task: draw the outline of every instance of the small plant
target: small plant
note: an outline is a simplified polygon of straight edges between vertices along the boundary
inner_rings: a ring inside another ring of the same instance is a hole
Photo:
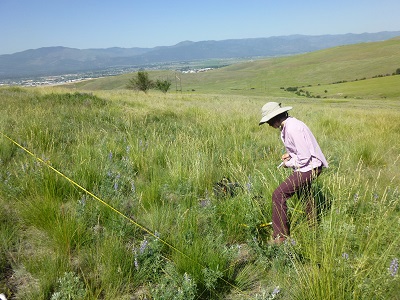
[[[218,279],[222,278],[223,274],[221,271],[217,270],[213,270],[208,268],[204,268],[202,271],[204,276],[204,283],[207,289],[209,290],[213,290],[216,288]]]
[[[80,280],[81,279],[72,272],[66,272],[63,277],[58,280],[58,288],[56,292],[51,295],[51,300],[75,300],[73,299],[79,300],[84,298],[86,293],[84,285]]]
[[[163,299],[186,300],[196,299],[197,290],[197,286],[195,281],[191,278],[189,274],[185,273],[182,275],[179,274],[174,266],[170,263],[168,263],[165,268],[165,276],[159,277],[161,279],[152,287],[152,297],[155,299]]]
[[[268,300],[277,299],[279,296],[280,291],[281,291],[279,286],[276,286],[272,292],[267,292],[269,291],[263,290],[260,294],[256,294],[254,299],[257,300]]]
[[[142,273],[149,280],[153,280],[159,277],[159,273],[163,268],[165,263],[165,259],[163,258],[162,251],[163,244],[155,237],[145,237],[141,242],[138,248],[133,247],[134,257],[134,266],[137,271]],[[155,234],[158,236],[158,233]]]

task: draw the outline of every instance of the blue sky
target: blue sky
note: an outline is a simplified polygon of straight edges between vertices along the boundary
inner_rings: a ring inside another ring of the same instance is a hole
[[[53,0],[0,0],[0,54],[9,54],[26,50],[52,46],[62,46],[81,49],[96,48],[121,47],[125,48],[138,47],[170,46],[186,40],[196,41],[250,38],[297,34],[314,35],[355,33],[389,31],[400,31],[400,0],[338,0],[334,1],[288,0],[284,1],[254,0],[203,0],[199,1],[181,0]]]

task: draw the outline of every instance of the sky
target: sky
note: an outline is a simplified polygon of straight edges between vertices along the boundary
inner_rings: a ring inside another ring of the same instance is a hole
[[[119,47],[126,48],[138,47],[149,48],[160,46],[171,46],[183,41],[195,41],[237,39],[292,35],[292,34],[315,35],[356,33],[388,31],[400,31],[400,0],[337,0],[333,1],[297,0],[195,0],[47,0],[0,0],[0,54],[9,54],[42,47],[59,46],[82,49]]]

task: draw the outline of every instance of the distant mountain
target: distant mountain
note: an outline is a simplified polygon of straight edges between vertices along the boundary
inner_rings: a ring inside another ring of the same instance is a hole
[[[265,57],[289,55],[310,52],[322,49],[343,45],[386,40],[400,35],[400,31],[386,32],[355,34],[329,35],[310,36],[304,35],[276,36],[277,37],[242,39],[234,39],[218,41],[202,41],[198,42],[184,41],[173,46],[162,46],[151,48],[120,48],[116,47],[104,49],[77,49],[62,47],[48,47],[24,51],[13,54],[0,55],[0,79],[5,79],[35,76],[58,75],[70,73],[93,71],[114,67],[139,67],[151,64],[185,61],[203,60],[208,59]]]

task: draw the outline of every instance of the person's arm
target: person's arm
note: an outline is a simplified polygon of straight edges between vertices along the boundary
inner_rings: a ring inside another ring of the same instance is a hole
[[[288,154],[290,158],[289,159],[285,158],[284,160],[284,166],[298,169],[307,165],[311,159],[310,147],[312,147],[312,144],[305,129],[301,127],[296,127],[293,131],[289,133],[288,140],[289,144],[287,148],[288,148],[289,152]]]

